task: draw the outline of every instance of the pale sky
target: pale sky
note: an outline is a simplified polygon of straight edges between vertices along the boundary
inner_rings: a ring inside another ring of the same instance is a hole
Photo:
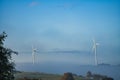
[[[15,62],[30,62],[32,61],[31,56],[32,51],[31,46],[34,45],[38,50],[36,55],[37,57],[36,62],[63,62],[81,64],[94,64],[94,53],[92,52],[92,48],[93,44],[92,40],[93,36],[99,44],[100,44],[97,49],[98,57],[98,62],[101,63],[120,64],[120,57],[119,59],[120,53],[120,31],[119,33],[120,27],[120,1],[116,0],[0,0],[0,32],[1,34],[4,30],[8,35],[7,39],[6,37],[5,46],[9,48],[10,48],[19,52],[19,56],[14,56]]]

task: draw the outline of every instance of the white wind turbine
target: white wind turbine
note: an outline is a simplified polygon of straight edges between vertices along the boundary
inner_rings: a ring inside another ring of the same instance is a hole
[[[95,56],[95,65],[97,66],[98,65],[97,54],[97,47],[99,44],[100,43],[96,43],[95,39],[93,39],[93,49]]]
[[[37,49],[32,46],[32,59],[33,65],[35,62],[35,54]]]

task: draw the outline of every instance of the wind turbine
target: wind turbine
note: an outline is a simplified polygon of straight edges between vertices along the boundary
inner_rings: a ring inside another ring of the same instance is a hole
[[[95,39],[93,39],[93,49],[95,56],[95,65],[97,66],[98,65],[97,54],[97,47],[99,44],[100,43],[96,43]]]
[[[35,62],[35,54],[37,49],[32,46],[32,55],[33,65]]]

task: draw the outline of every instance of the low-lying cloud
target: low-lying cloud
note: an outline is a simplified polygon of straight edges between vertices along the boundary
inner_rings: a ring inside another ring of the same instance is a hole
[[[36,2],[31,2],[29,5],[31,7],[36,6],[40,3]]]

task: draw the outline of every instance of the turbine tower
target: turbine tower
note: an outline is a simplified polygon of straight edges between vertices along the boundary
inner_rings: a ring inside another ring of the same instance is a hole
[[[35,62],[35,54],[37,49],[32,46],[32,57],[33,65]]]
[[[97,66],[98,65],[97,54],[97,47],[99,44],[100,43],[96,43],[95,39],[93,39],[93,49],[95,56],[95,65]]]

